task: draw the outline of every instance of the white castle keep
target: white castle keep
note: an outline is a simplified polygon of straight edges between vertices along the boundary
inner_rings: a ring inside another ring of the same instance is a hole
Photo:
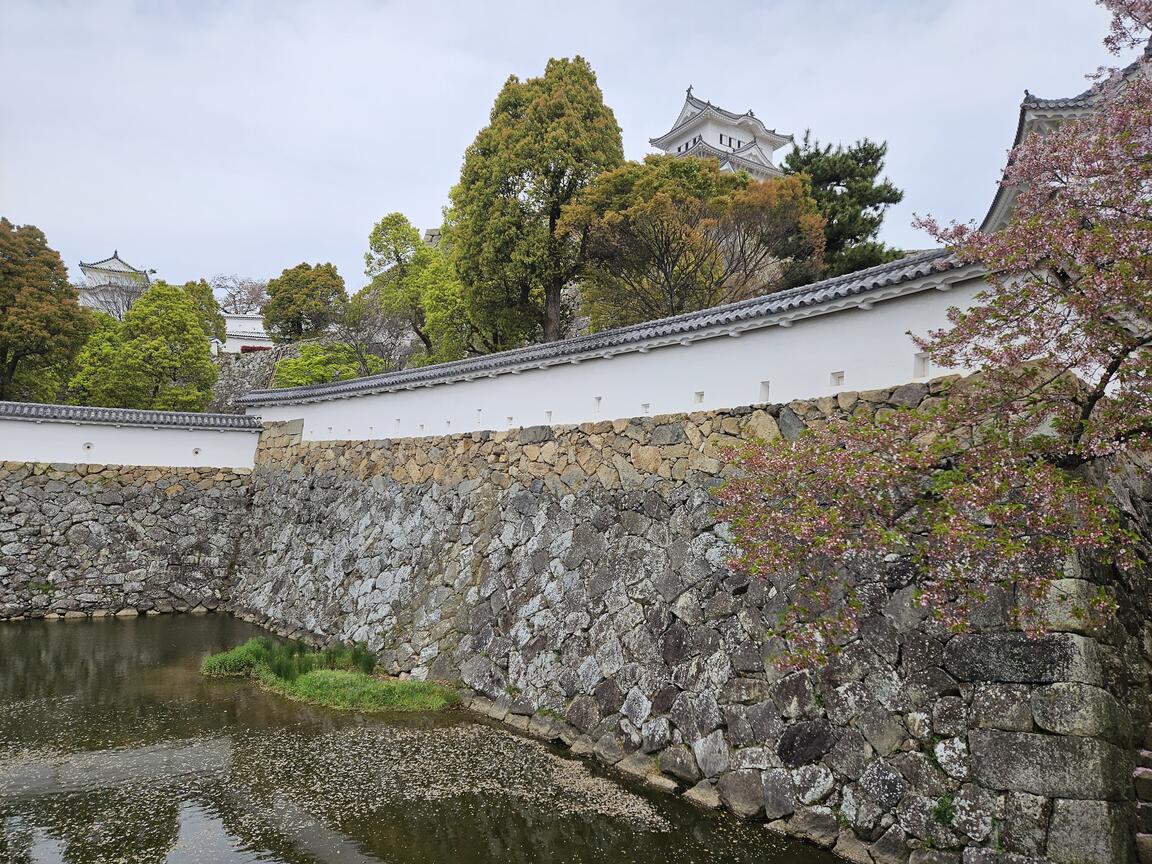
[[[674,155],[717,159],[722,171],[744,171],[758,180],[779,176],[783,173],[775,164],[772,157],[777,150],[793,143],[793,137],[768,128],[749,110],[742,114],[732,112],[695,97],[690,86],[687,90],[684,104],[671,129],[662,135],[648,141],[653,147]]]

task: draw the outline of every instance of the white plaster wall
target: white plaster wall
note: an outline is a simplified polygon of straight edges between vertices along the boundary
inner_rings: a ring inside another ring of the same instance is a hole
[[[230,333],[223,344],[219,349],[219,353],[241,353],[241,348],[245,346],[274,347],[274,342],[270,337],[257,335],[241,336],[236,336]]]
[[[251,468],[259,436],[255,431],[233,430],[158,428],[0,418],[0,461],[110,464],[175,467]]]
[[[248,411],[270,421],[304,419],[304,439],[362,439],[419,436],[548,424],[573,424],[595,420],[737,407],[764,401],[776,402],[891,386],[947,372],[936,367],[917,377],[916,349],[907,331],[922,333],[945,324],[949,306],[967,307],[984,283],[974,279],[945,292],[930,290],[877,303],[871,310],[853,309],[802,319],[787,328],[776,326],[746,332],[738,338],[723,336],[690,343],[489,378],[305,404],[254,408]],[[843,384],[833,387],[831,375],[843,371]]]

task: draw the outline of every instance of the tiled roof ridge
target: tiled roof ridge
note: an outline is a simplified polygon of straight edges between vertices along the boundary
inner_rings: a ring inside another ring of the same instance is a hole
[[[110,425],[214,429],[222,430],[259,431],[262,427],[258,419],[243,415],[161,411],[33,403],[0,401],[0,419],[80,423],[92,423]]]
[[[1024,99],[1021,104],[1021,109],[1032,108],[1064,108],[1083,107],[1090,104],[1098,92],[1100,85],[1094,84],[1075,96],[1066,97],[1044,98],[1036,96],[1026,89]],[[1119,71],[1119,78],[1126,79],[1142,66],[1152,61],[1152,40],[1150,40],[1141,55]]]
[[[424,385],[466,376],[479,376],[511,368],[604,352],[656,339],[674,338],[717,327],[737,324],[901,283],[960,266],[947,249],[934,249],[914,253],[898,260],[853,273],[770,294],[707,309],[554,342],[527,346],[503,352],[439,364],[336,382],[273,390],[254,391],[240,398],[238,403],[251,406],[286,403],[369,392],[382,389]]]
[[[118,250],[114,250],[113,255],[95,262],[80,262],[80,267],[98,268],[102,265],[113,261],[117,261],[127,267],[132,271],[138,273],[145,273],[145,271],[134,267],[118,256]]]

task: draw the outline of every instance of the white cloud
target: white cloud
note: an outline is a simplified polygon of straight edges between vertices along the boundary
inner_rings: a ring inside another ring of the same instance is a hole
[[[481,126],[505,77],[538,75],[549,56],[587,56],[623,129],[627,156],[638,159],[672,121],[689,82],[702,97],[737,110],[752,108],[770,127],[835,141],[869,137],[890,142],[888,174],[907,194],[887,220],[885,239],[912,248],[928,243],[909,227],[912,211],[977,220],[990,202],[1024,87],[1049,97],[1080,92],[1084,74],[1109,59],[1100,45],[1107,18],[1090,0],[855,0],[688,2],[441,2],[434,4],[257,0],[234,3],[5,0],[0,18],[0,214],[41,227],[75,273],[78,260],[104,257],[116,246],[128,260],[178,281],[222,272],[269,276],[302,260],[335,262],[353,290],[362,284],[362,252],[372,223],[386,212],[400,209],[422,227],[436,224],[465,149]]]

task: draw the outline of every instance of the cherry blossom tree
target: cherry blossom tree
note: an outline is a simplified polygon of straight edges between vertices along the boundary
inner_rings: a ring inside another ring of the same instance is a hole
[[[777,631],[784,641],[781,666],[793,667],[826,661],[857,633],[866,584],[905,579],[914,584],[918,601],[943,625],[956,633],[968,628],[978,605],[1005,600],[1013,625],[1033,635],[1045,631],[1045,611],[1068,561],[1094,558],[1133,567],[1134,544],[1112,499],[1086,476],[1095,462],[1152,440],[1152,82],[1142,65],[1128,71],[1102,70],[1096,74],[1090,114],[1042,134],[1031,134],[1014,149],[1001,182],[1018,191],[1010,224],[993,234],[924,217],[918,224],[954,251],[953,260],[981,264],[988,284],[970,310],[952,309],[945,329],[914,337],[938,366],[979,370],[929,407],[900,411],[889,417],[853,416],[804,433],[795,442],[753,442],[732,456],[737,471],[721,490],[722,517],[729,522],[737,551],[731,567],[775,580],[783,600]],[[1147,41],[1152,27],[1152,0],[1099,0],[1114,15],[1106,45],[1116,53]],[[1115,607],[1105,589],[1069,602],[1075,613],[1102,621]]]

